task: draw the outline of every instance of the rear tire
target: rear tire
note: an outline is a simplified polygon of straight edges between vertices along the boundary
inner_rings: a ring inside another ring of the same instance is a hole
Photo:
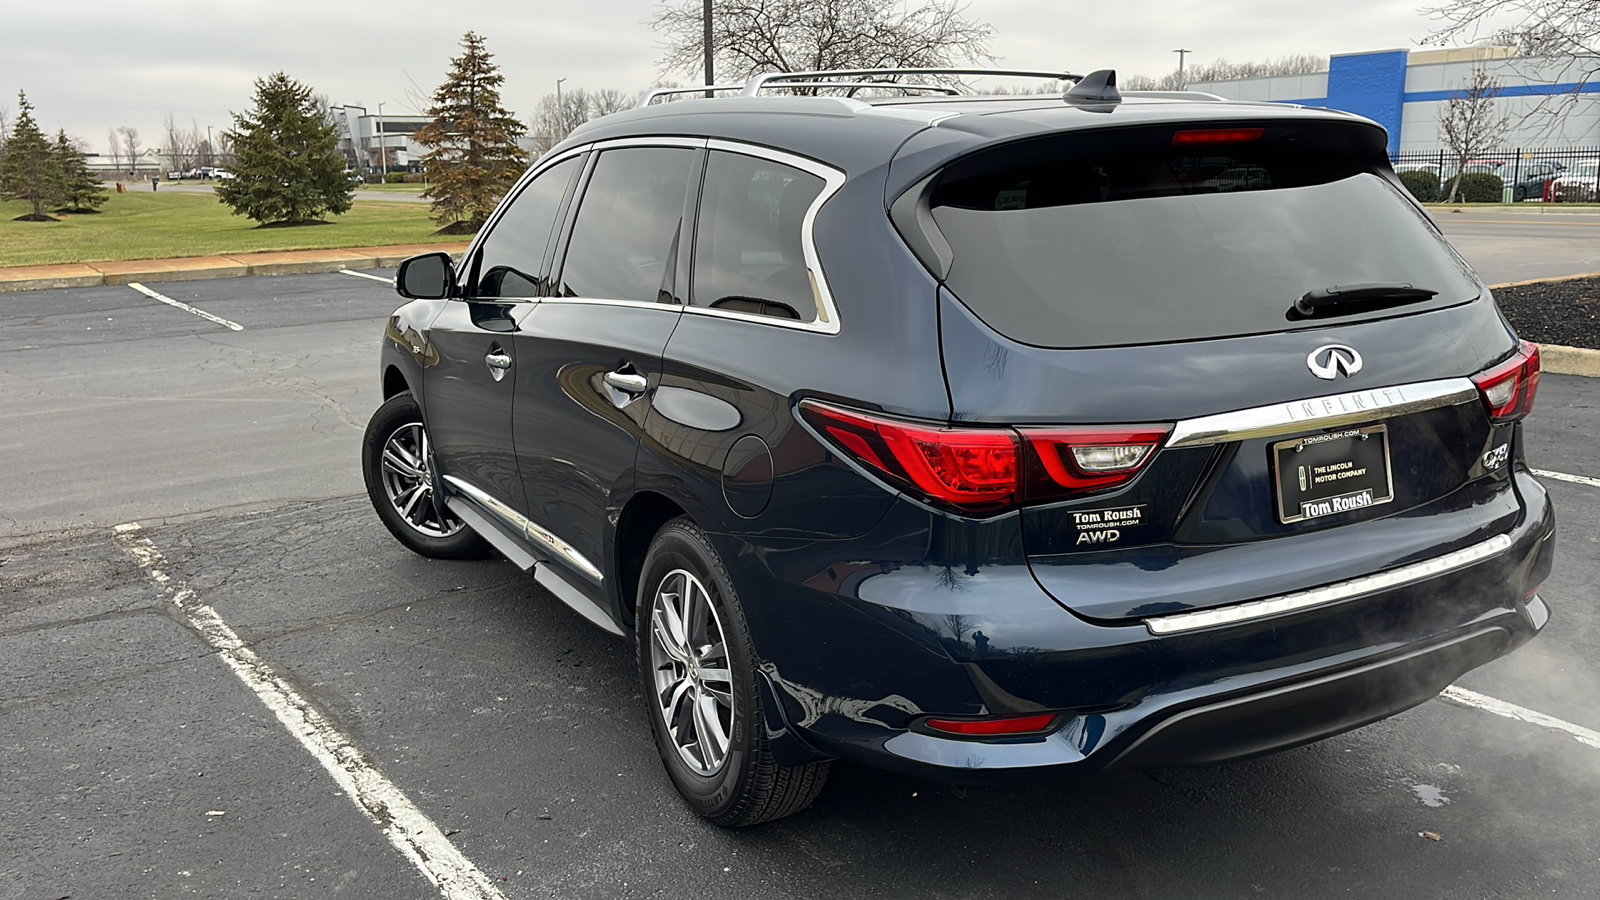
[[[825,785],[829,762],[782,767],[774,759],[767,736],[753,648],[742,609],[722,561],[701,530],[684,516],[667,523],[654,538],[645,559],[639,583],[636,612],[637,656],[652,732],[664,765],[678,792],[698,815],[723,828],[748,826],[789,816],[810,806]]]
[[[428,433],[419,408],[410,392],[402,392],[389,399],[375,412],[366,429],[362,454],[363,472],[368,495],[381,521],[402,544],[420,555],[445,559],[478,558],[489,554],[491,547],[458,517],[434,507],[434,484]]]

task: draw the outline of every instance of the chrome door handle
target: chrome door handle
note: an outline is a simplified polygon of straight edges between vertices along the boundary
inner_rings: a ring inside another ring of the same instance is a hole
[[[605,374],[604,379],[606,384],[620,391],[635,395],[644,393],[649,385],[644,375],[614,371]]]
[[[510,368],[512,364],[512,360],[510,356],[502,351],[496,350],[491,352],[485,356],[485,361],[487,365],[494,369],[505,370]]]

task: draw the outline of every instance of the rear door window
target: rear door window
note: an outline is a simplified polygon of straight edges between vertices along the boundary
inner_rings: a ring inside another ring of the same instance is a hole
[[[606,150],[599,155],[579,207],[562,268],[559,296],[654,302],[671,299],[674,269],[694,150],[681,147],[636,147]]]
[[[1313,151],[1294,139],[1187,148],[1174,145],[1169,128],[1158,145],[1098,148],[1092,135],[1020,152],[1010,149],[992,165],[979,160],[951,168],[931,196],[932,216],[954,252],[947,283],[954,293],[993,328],[1023,343],[1054,347],[1087,347],[1161,343],[1273,332],[1410,313],[1471,300],[1480,294],[1476,278],[1426,219],[1374,166],[1353,156]],[[1410,284],[1438,292],[1430,301],[1331,319],[1301,320],[1289,312],[1296,299],[1317,288],[1374,283]]]

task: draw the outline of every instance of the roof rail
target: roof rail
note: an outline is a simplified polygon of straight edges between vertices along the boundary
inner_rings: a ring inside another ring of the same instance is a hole
[[[672,88],[652,88],[642,93],[635,107],[640,108],[647,106],[656,98],[673,95],[686,94],[703,94],[707,92],[725,92],[742,90],[743,84],[725,84],[719,85]]]
[[[1042,72],[1038,71],[974,68],[876,68],[872,69],[837,70],[789,73],[771,72],[754,75],[743,87],[741,96],[756,96],[764,87],[813,87],[819,78],[849,78],[853,79],[921,75],[988,76],[1040,78],[1045,79],[1079,81],[1084,76],[1063,72]],[[869,83],[870,86],[879,87],[886,86]],[[791,84],[786,82],[801,82],[806,84]],[[827,81],[826,86],[838,86]]]
[[[1125,97],[1132,97],[1156,99],[1184,100],[1206,102],[1222,102],[1228,99],[1218,95],[1206,92],[1184,90],[1180,91],[1172,90],[1128,90],[1122,92]]]

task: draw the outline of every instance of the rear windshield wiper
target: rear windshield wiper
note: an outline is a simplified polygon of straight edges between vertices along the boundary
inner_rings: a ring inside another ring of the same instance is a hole
[[[1294,319],[1349,314],[1425,301],[1437,295],[1437,291],[1417,287],[1410,283],[1361,283],[1363,284],[1339,285],[1311,290],[1298,298],[1288,312],[1288,317]]]

